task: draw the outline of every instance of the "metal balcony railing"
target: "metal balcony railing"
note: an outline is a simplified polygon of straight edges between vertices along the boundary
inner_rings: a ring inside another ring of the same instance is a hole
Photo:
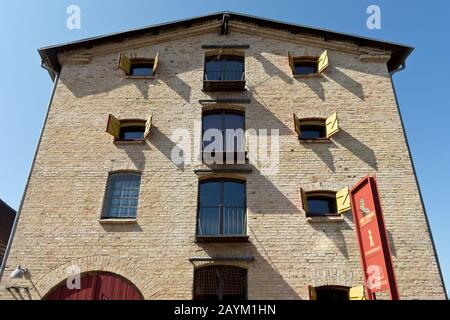
[[[245,236],[247,227],[246,216],[246,207],[242,206],[228,206],[221,205],[217,206],[203,206],[198,209],[198,230],[197,232],[199,236]]]

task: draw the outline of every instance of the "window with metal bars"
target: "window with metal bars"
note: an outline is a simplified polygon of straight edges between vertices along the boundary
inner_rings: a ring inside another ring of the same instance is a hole
[[[102,217],[104,219],[132,219],[136,218],[140,188],[141,177],[141,173],[114,173],[109,176],[107,185],[105,205],[104,211]]]
[[[247,299],[247,270],[242,268],[231,266],[210,266],[201,268],[195,270],[194,275],[194,300],[243,300]]]

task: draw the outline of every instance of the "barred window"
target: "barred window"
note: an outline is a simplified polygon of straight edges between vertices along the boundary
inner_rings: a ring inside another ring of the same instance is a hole
[[[212,266],[210,267],[206,267],[195,270],[194,277],[194,300],[245,300],[247,293],[247,270],[238,267],[228,266]]]
[[[141,175],[138,173],[117,173],[110,175],[107,186],[106,203],[103,215],[103,219],[120,218],[136,218],[140,188]]]

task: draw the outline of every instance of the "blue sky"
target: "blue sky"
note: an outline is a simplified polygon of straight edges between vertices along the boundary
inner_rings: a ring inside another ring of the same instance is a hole
[[[448,197],[450,174],[450,88],[448,78],[450,71],[450,38],[448,34],[450,27],[450,2],[446,0],[420,1],[398,0],[394,1],[366,0],[324,1],[279,0],[275,1],[251,0],[195,0],[191,1],[171,0],[156,1],[132,0],[123,1],[83,0],[21,0],[17,1],[0,1],[0,38],[3,42],[0,58],[3,63],[0,78],[0,114],[3,121],[0,127],[0,198],[17,210],[19,206],[45,115],[52,84],[47,72],[40,68],[40,60],[36,48],[102,34],[114,32],[225,10],[238,12],[316,27],[407,44],[417,48],[409,59],[407,70],[394,76],[406,129],[446,283],[450,286],[450,212],[444,200]],[[380,6],[382,15],[382,30],[369,30],[366,26],[366,8],[372,4]],[[67,7],[73,4],[81,7],[81,30],[66,29]]]

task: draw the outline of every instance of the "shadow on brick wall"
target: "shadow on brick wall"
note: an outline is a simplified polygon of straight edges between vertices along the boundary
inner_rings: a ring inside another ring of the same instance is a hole
[[[351,152],[357,157],[371,167],[376,170],[378,170],[378,165],[375,153],[373,150],[357,139],[345,130],[341,129],[339,133],[337,134],[336,138],[336,142],[342,145]]]
[[[276,186],[270,181],[268,177],[260,171],[254,166],[252,166],[252,173],[247,180],[247,190],[249,190],[247,194],[247,207],[254,215],[263,214],[296,214],[299,212],[299,208]],[[291,190],[292,186],[286,186],[286,190]],[[264,202],[256,201],[258,199],[264,199]],[[253,199],[254,201],[248,201]]]
[[[358,82],[353,79],[339,69],[334,66],[330,66],[325,72],[326,72],[326,76],[334,81],[351,93],[355,96],[362,100],[365,100],[364,92],[363,90],[363,86]]]
[[[265,57],[262,55],[257,53],[253,55],[253,56],[261,65],[265,72],[271,77],[277,77],[281,79],[285,82],[290,84],[294,82],[294,78],[286,73],[275,65]],[[287,57],[286,58],[286,62],[288,62]],[[268,82],[271,79],[267,79]]]
[[[295,135],[292,120],[292,127],[287,126],[285,123],[280,120],[279,116],[275,115],[271,110],[272,106],[274,110],[277,110],[279,102],[272,98],[267,99],[260,94],[253,92],[253,96],[250,104],[246,105],[246,117],[250,123],[257,124],[257,127],[251,127],[251,129],[259,130],[260,129],[267,129],[268,134],[270,134],[271,130],[279,130],[279,136],[288,135]],[[273,106],[266,101],[268,100],[272,101]],[[289,119],[293,118],[292,117],[292,113],[289,113]]]
[[[132,161],[136,168],[139,168],[139,170],[144,170],[145,168],[145,162],[146,158],[145,154],[150,150],[150,146],[146,143],[142,143],[144,144],[132,144],[134,145],[126,144],[116,144],[117,148],[122,150],[126,153],[128,158]]]
[[[153,125],[149,139],[151,144],[162,154],[175,166],[180,170],[185,170],[185,164],[183,163],[177,164],[173,163],[172,158],[172,151],[174,148],[178,148],[176,143],[173,141],[157,127]]]
[[[303,143],[302,145],[307,149],[313,151],[327,166],[333,173],[336,172],[335,161],[332,153],[332,149],[336,149],[338,147],[333,143]]]
[[[118,79],[115,81],[109,81],[105,78],[112,76],[106,73],[102,74],[97,74],[94,76],[83,77],[82,75],[72,74],[65,76],[64,68],[60,80],[73,95],[78,98],[101,94],[106,94],[115,89],[132,84],[140,93],[145,100],[148,100],[149,96],[149,92],[154,80],[135,80],[123,78]]]
[[[345,258],[349,259],[349,254],[347,246],[347,242],[344,233],[349,233],[353,228],[345,221],[340,222],[332,221],[330,222],[323,222],[311,223],[312,227],[316,232],[321,233],[327,237],[334,245]],[[311,254],[320,254],[320,250],[315,250],[317,251]],[[315,238],[310,241],[316,242],[319,241]],[[311,245],[308,245],[308,247],[315,248]]]
[[[161,72],[165,72],[160,70],[160,73],[163,75],[156,81],[164,83],[174,92],[180,97],[189,103],[190,102],[191,92],[192,89],[190,85],[184,81],[176,74],[165,74],[161,73]],[[189,70],[180,70],[180,72],[187,71]]]
[[[255,237],[251,238],[255,243],[250,242],[246,243],[197,243],[204,251],[204,255],[213,258],[212,262],[206,264],[223,265],[232,265],[248,269],[248,299],[296,300],[300,299],[299,295],[286,280],[287,274],[282,274],[276,261],[271,258],[270,253],[264,249]],[[234,258],[244,258],[253,257],[254,261],[233,261]],[[306,286],[306,284],[296,284],[299,286]],[[219,261],[213,261],[219,257]]]

